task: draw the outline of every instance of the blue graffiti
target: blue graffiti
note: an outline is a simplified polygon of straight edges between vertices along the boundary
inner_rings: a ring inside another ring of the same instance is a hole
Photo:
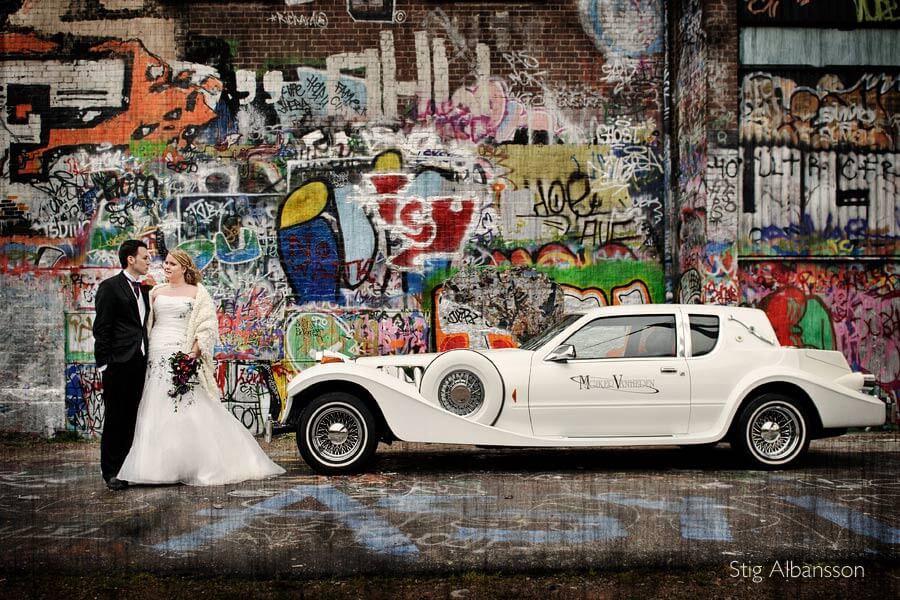
[[[598,498],[612,503],[624,506],[634,506],[663,512],[676,513],[680,514],[681,537],[687,539],[725,541],[732,541],[732,537],[726,517],[721,506],[713,498],[689,496],[679,502],[647,500],[640,498],[630,498],[620,494],[606,494]]]
[[[401,556],[416,555],[419,549],[398,529],[391,525],[372,510],[330,486],[309,486],[301,485],[243,509],[224,511],[205,509],[197,514],[217,521],[181,536],[176,537],[156,545],[154,549],[162,551],[189,552],[210,545],[234,532],[251,526],[256,519],[274,516],[317,517],[327,515],[339,521],[353,531],[356,540],[364,547],[377,553]],[[331,511],[287,510],[291,506],[307,499],[311,498],[328,507]]]
[[[343,185],[334,189],[335,203],[342,236],[347,284],[352,288],[365,280],[375,259],[377,248],[377,234],[361,203],[353,199],[354,188],[350,185]]]
[[[749,244],[769,243],[779,254],[790,255],[804,254],[806,250],[791,244],[779,245],[779,241],[796,242],[805,240],[849,240],[856,244],[852,249],[852,255],[860,255],[863,250],[857,246],[861,241],[890,242],[898,240],[898,236],[872,228],[867,218],[857,217],[848,219],[846,223],[842,225],[835,223],[835,217],[829,214],[821,227],[816,226],[811,215],[802,213],[799,222],[789,224],[783,227],[772,225],[759,228],[752,228],[749,233]]]
[[[66,370],[66,375],[65,398],[67,418],[69,422],[73,422],[78,414],[85,412],[87,408],[81,384],[81,377],[79,365],[67,365]]]
[[[298,304],[320,301],[337,302],[337,288],[340,281],[341,261],[336,241],[336,236],[328,221],[321,216],[309,221],[278,230],[278,242],[284,270],[293,291]]]
[[[659,0],[581,0],[580,7],[583,28],[592,38],[598,50],[604,53],[620,53],[632,58],[636,58],[661,51],[663,35],[662,18],[663,5]]]
[[[791,504],[813,512],[818,516],[827,520],[843,528],[864,536],[869,537],[884,543],[895,544],[900,543],[900,529],[889,526],[873,518],[866,516],[847,507],[815,496],[788,496],[783,499]]]
[[[339,522],[348,528],[362,547],[378,554],[411,558],[419,555],[419,549],[409,536],[388,522],[382,513],[451,516],[448,539],[471,542],[534,544],[587,544],[629,537],[627,530],[617,518],[594,511],[574,512],[512,508],[497,509],[498,497],[475,495],[454,496],[419,494],[390,496],[379,499],[374,506],[367,506],[331,486],[301,485],[255,504],[236,510],[202,510],[197,514],[214,522],[156,545],[155,550],[171,552],[189,552],[209,546],[236,531],[254,526],[255,520],[272,517],[306,519],[327,519]],[[726,542],[734,541],[724,508],[716,499],[702,496],[689,496],[679,500],[651,499],[611,493],[585,499],[623,506],[679,515],[681,539]],[[784,496],[782,500],[812,513],[851,532],[890,544],[900,544],[900,530],[834,502],[813,496]],[[483,526],[460,523],[459,517],[475,513],[475,521],[510,522],[512,526]],[[309,498],[317,500],[327,510],[303,510],[289,508]]]

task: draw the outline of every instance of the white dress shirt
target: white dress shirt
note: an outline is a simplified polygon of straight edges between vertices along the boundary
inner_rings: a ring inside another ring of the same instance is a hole
[[[143,301],[142,294],[138,293],[135,300],[138,305],[140,319],[142,324],[145,322],[146,310],[145,304]],[[128,281],[140,284],[140,282],[132,277],[127,271],[123,270],[123,273]],[[142,337],[141,348],[142,355],[146,355],[146,350],[144,346],[143,338]]]

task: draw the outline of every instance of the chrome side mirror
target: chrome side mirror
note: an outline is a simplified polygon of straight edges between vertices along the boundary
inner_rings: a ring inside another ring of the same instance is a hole
[[[545,359],[546,361],[561,362],[565,362],[576,357],[576,354],[574,346],[567,344],[562,344],[554,349]]]

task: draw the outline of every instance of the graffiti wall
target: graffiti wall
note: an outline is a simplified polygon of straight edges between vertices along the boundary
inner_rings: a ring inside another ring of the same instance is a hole
[[[49,306],[26,302],[18,311],[57,323],[60,334],[32,345],[59,345],[55,376],[41,375],[60,398],[59,423],[90,435],[102,430],[103,410],[92,348],[93,296],[100,281],[117,272],[116,247],[127,238],[143,239],[155,257],[151,273],[161,282],[161,261],[168,249],[181,248],[193,255],[218,306],[220,340],[215,352],[221,399],[236,418],[255,432],[282,409],[286,382],[324,348],[356,355],[412,353],[459,346],[516,345],[566,308],[663,300],[665,142],[662,109],[665,68],[663,1],[577,0],[502,6],[434,3],[383,3],[378,10],[342,0],[314,0],[305,4],[180,3],[133,0],[124,11],[117,3],[50,0],[14,4],[0,12],[0,119],[0,270],[17,283],[50,275],[31,291],[60,299]],[[492,308],[485,300],[490,291],[506,290],[516,302]],[[482,286],[467,297],[464,282]]]
[[[897,256],[900,229],[896,211],[900,197],[898,172],[900,71],[872,71],[849,70],[840,72],[749,72],[743,76],[741,129],[743,172],[743,211],[741,243],[742,255]]]
[[[900,72],[896,68],[874,67],[760,69],[747,64],[741,71],[739,148],[734,181],[740,191],[739,254],[742,301],[766,309],[783,344],[841,350],[854,368],[875,374],[883,394],[897,398],[900,369],[897,347],[896,316],[900,310],[900,282],[897,259],[900,254],[900,113]],[[780,25],[791,25],[803,10],[823,21],[839,13],[870,25],[895,26],[888,4],[875,2],[817,3],[772,2],[770,9],[762,10],[763,3],[746,2],[741,13],[753,12],[753,23],[761,19]]]
[[[741,301],[737,270],[738,266],[736,243],[738,219],[740,161],[737,150],[735,102],[737,69],[736,20],[732,12],[699,0],[681,3],[672,16],[675,30],[672,49],[675,74],[673,78],[675,165],[673,217],[677,269],[673,276],[676,301],[687,303],[709,303],[735,305]]]
[[[784,344],[841,350],[854,368],[875,373],[883,394],[896,398],[900,364],[893,358],[896,333],[889,323],[898,307],[897,257],[900,252],[900,188],[898,184],[900,72],[877,61],[867,50],[878,37],[872,28],[897,28],[896,10],[884,2],[741,1],[736,14],[713,3],[696,0],[680,3],[667,15],[672,22],[673,110],[673,219],[677,268],[675,296],[681,302],[754,305],[765,309]],[[734,43],[727,41],[755,28],[846,27],[855,22],[846,55],[858,58],[861,64],[841,67],[774,67],[770,64],[798,65],[804,59],[785,48],[767,48],[765,66],[741,63]]]
[[[772,322],[781,343],[802,347],[831,349],[843,352],[852,368],[873,373],[882,389],[896,398],[900,389],[900,269],[895,262],[877,264],[828,264],[805,262],[765,261],[742,265],[741,280],[746,300],[751,304],[764,309]]]
[[[741,23],[763,26],[772,25],[784,25],[847,28],[849,24],[856,27],[882,27],[900,24],[900,10],[895,2],[888,0],[834,0],[827,2],[820,0],[739,0],[738,4]]]

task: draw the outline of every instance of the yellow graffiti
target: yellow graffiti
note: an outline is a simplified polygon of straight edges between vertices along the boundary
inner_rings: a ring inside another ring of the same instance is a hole
[[[387,173],[398,172],[402,167],[402,156],[399,151],[393,150],[389,150],[378,155],[373,162],[373,171],[377,173]]]
[[[280,227],[285,228],[309,221],[322,213],[326,206],[328,198],[328,189],[325,183],[318,181],[313,181],[302,186],[293,191],[286,200],[281,215]]]
[[[747,0],[747,10],[752,14],[766,14],[770,17],[775,17],[780,1],[781,0]]]
[[[551,146],[509,146],[506,150],[508,154],[500,164],[508,170],[506,178],[513,189],[528,189],[532,190],[535,207],[542,207],[543,212],[574,214],[582,217],[631,207],[632,203],[628,188],[631,177],[627,168],[623,168],[608,146],[589,146],[555,145]]]
[[[897,11],[898,7],[897,1],[893,0],[854,0],[857,10],[857,23],[872,22],[891,22],[900,20],[900,12]]]

